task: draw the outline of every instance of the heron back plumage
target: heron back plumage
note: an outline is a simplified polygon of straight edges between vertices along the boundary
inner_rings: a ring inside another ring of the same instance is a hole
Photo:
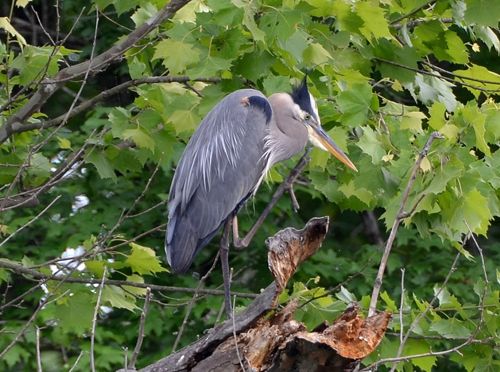
[[[190,140],[178,164],[171,187],[168,206],[169,211],[165,245],[168,262],[174,272],[184,272],[189,268],[197,252],[211,240],[224,222],[251,194],[260,179],[267,161],[263,156],[266,136],[269,132],[269,123],[272,119],[272,109],[267,99],[261,92],[251,89],[243,89],[232,93],[227,96],[208,113]]]

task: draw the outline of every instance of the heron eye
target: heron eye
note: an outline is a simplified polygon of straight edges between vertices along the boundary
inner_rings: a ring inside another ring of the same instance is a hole
[[[305,113],[304,116],[304,120],[309,121],[311,119],[311,115],[309,113]]]

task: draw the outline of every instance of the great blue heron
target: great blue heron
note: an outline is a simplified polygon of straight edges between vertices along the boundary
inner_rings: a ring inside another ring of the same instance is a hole
[[[247,199],[256,192],[266,174],[275,163],[285,160],[305,149],[308,140],[314,145],[328,151],[350,168],[356,170],[354,164],[322,129],[315,100],[309,92],[305,80],[290,93],[275,93],[268,98],[258,90],[242,89],[229,94],[208,113],[191,138],[178,164],[170,190],[168,206],[168,220],[165,245],[168,262],[174,272],[180,273],[189,269],[197,252],[207,244],[225,223],[220,252],[224,280],[226,311],[230,313],[229,293],[228,238],[230,222]]]

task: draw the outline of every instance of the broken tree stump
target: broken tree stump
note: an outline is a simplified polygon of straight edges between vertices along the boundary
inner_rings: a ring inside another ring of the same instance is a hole
[[[205,336],[191,345],[142,369],[143,372],[177,371],[223,372],[252,371],[348,371],[353,369],[359,360],[371,353],[378,345],[384,336],[391,314],[382,312],[366,319],[361,316],[357,304],[353,304],[331,325],[324,325],[312,332],[308,332],[305,326],[294,319],[294,313],[299,305],[297,301],[292,301],[279,311],[275,310],[278,297],[299,265],[319,249],[327,233],[329,221],[328,217],[312,218],[302,230],[288,228],[267,239],[269,267],[275,279],[243,312],[215,327]]]

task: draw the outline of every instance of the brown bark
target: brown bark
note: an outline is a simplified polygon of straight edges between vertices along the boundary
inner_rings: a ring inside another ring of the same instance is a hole
[[[298,302],[292,301],[283,309],[276,311],[276,299],[300,263],[307,259],[319,249],[326,235],[328,228],[328,217],[312,218],[302,230],[287,228],[266,241],[269,251],[268,260],[271,272],[275,275],[276,280],[263,291],[244,311],[211,330],[207,335],[195,343],[144,368],[143,372],[173,371],[248,371],[346,371],[354,369],[359,360],[371,353],[378,345],[382,339],[391,316],[389,313],[382,312],[366,319],[361,316],[357,304],[353,304],[331,325],[323,325],[312,332],[308,332],[303,324],[294,319],[294,313],[298,306]]]

